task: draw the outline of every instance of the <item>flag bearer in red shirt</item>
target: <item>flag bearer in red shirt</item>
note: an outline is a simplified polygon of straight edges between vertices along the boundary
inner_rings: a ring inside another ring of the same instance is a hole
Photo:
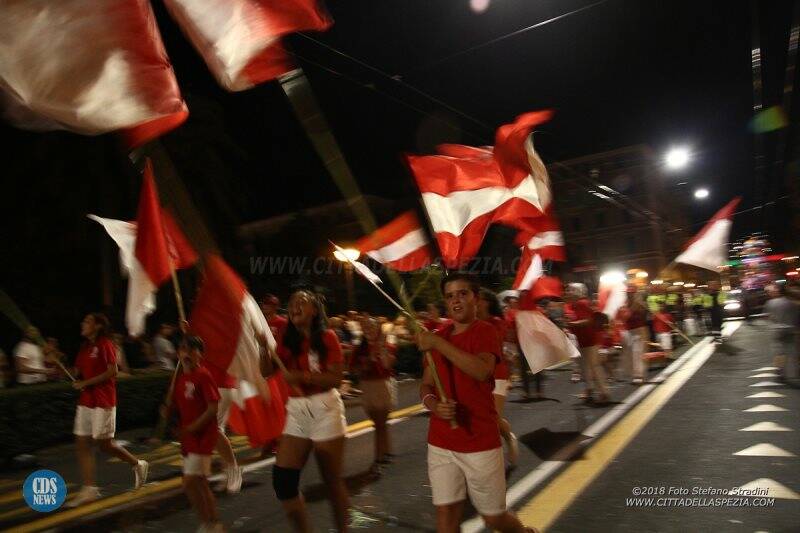
[[[83,486],[77,497],[67,505],[74,508],[100,498],[100,493],[95,484],[95,464],[93,448],[94,443],[104,452],[116,457],[132,466],[134,475],[134,488],[138,489],[146,482],[149,466],[146,461],[140,460],[114,441],[116,414],[116,385],[115,380],[117,373],[116,350],[109,337],[109,322],[106,316],[100,313],[90,313],[81,322],[81,334],[85,339],[75,361],[75,372],[81,378],[73,383],[73,387],[80,392],[74,424],[74,433],[76,437],[76,450],[82,478]]]
[[[207,479],[211,472],[211,458],[219,437],[217,414],[220,397],[217,385],[208,369],[201,365],[204,349],[204,343],[200,337],[190,335],[179,345],[178,354],[183,370],[176,380],[173,396],[173,403],[177,408],[180,420],[181,447],[183,458],[183,484],[185,492],[201,521],[202,531],[222,531],[215,500]]]
[[[442,382],[447,400],[438,396],[432,373],[434,369],[426,365],[420,390],[422,402],[432,412],[428,436],[428,470],[436,513],[437,533],[458,533],[467,494],[489,529],[505,532],[529,532],[506,507],[506,487],[503,456],[493,395],[495,365],[501,355],[501,342],[494,327],[476,318],[479,286],[474,277],[463,273],[453,273],[444,278],[441,285],[451,324],[435,332],[422,331],[416,336],[419,350],[431,351],[436,371]],[[453,419],[458,423],[456,428],[450,426]]]
[[[653,317],[653,329],[658,342],[662,349],[668,357],[671,356],[672,350],[672,330],[674,322],[673,316],[667,311],[665,305],[660,305],[658,310]]]

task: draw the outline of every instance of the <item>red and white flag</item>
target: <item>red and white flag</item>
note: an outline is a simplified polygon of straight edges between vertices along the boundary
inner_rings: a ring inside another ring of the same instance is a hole
[[[238,380],[237,386],[232,392],[232,401],[228,421],[228,425],[234,433],[247,435],[249,444],[253,448],[260,448],[277,438],[282,434],[286,418],[285,404],[288,398],[288,388],[280,372],[267,378],[266,383],[269,391],[270,401],[264,400],[257,389],[246,380]]]
[[[601,279],[598,288],[598,309],[608,316],[609,320],[614,320],[616,317],[620,308],[626,304],[628,287],[623,276],[621,279],[613,279],[607,280]]]
[[[263,82],[274,79],[294,68],[281,43],[281,37],[294,32],[310,30],[320,31],[328,28],[333,22],[316,0],[164,0],[172,16],[201,55],[221,86],[231,91],[241,91]]]
[[[410,271],[422,269],[432,262],[432,256],[427,236],[414,211],[408,211],[356,243],[355,248],[381,264],[398,271]]]
[[[687,243],[684,250],[673,262],[687,264],[717,272],[719,267],[726,264],[728,260],[728,243],[733,214],[741,199],[738,196],[717,212],[714,216],[702,229],[698,234]]]
[[[515,319],[519,344],[533,374],[546,368],[579,355],[578,350],[561,329],[539,311],[521,310],[516,312]]]
[[[260,346],[257,339],[261,336],[265,336],[272,350],[276,349],[276,344],[265,318],[254,298],[249,294],[244,283],[234,271],[217,255],[210,255],[205,258],[204,267],[204,280],[199,292],[191,315],[190,326],[191,331],[202,338],[205,344],[205,357],[207,362],[237,378],[246,381],[258,389],[261,396],[266,400],[270,401],[270,394],[260,371]]]
[[[516,277],[512,285],[512,289],[524,291],[530,290],[534,285],[544,274],[542,259],[540,255],[527,248],[523,248],[522,253],[521,260],[517,269]]]
[[[65,129],[91,135],[120,130],[133,148],[181,125],[188,117],[188,110],[181,96],[173,70],[163,45],[149,1],[145,0],[28,0],[0,2],[0,18],[3,22],[0,32],[0,88],[5,95],[6,118],[18,127],[37,130]]]
[[[143,281],[142,266],[136,256],[136,245],[137,223],[109,218],[102,218],[95,215],[88,215],[89,218],[102,225],[108,234],[112,238],[119,248],[119,261],[123,276],[127,278]],[[197,254],[192,246],[168,211],[162,209],[161,218],[167,242],[167,251],[176,269],[188,268],[197,262]],[[140,335],[144,330],[144,321],[146,316],[154,311],[156,307],[155,291],[135,290],[129,280],[128,291],[129,291],[128,302],[135,301],[141,295],[144,299],[139,305],[128,308],[135,313],[129,319],[126,313],[126,325],[131,335]],[[134,290],[135,295],[131,297],[130,290]]]
[[[515,243],[541,256],[543,260],[566,261],[566,256],[564,239],[559,225],[555,217],[551,214],[551,209],[547,209],[543,216],[539,217],[534,223],[536,228],[535,232],[522,231],[518,233]]]
[[[440,153],[453,155],[408,156],[408,162],[417,182],[438,243],[444,265],[451,268],[462,266],[476,254],[490,225],[496,223],[512,226],[531,234],[536,232],[535,219],[541,216],[551,201],[548,177],[540,158],[535,153],[530,135],[535,126],[549,119],[551,112],[537,112],[520,116],[515,123],[503,126],[497,132],[494,150],[456,145],[444,145],[439,148]]]

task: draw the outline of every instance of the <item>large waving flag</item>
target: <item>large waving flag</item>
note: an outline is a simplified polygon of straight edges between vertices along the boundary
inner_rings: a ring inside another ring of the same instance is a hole
[[[549,183],[544,166],[532,147],[531,132],[535,126],[549,119],[550,111],[521,115],[513,124],[503,126],[497,131],[495,149],[452,145],[438,147],[439,155],[423,156],[408,156],[408,161],[422,194],[423,201],[437,239],[444,264],[449,268],[461,266],[476,254],[490,225],[496,223],[508,225],[532,235],[537,232],[536,218],[541,217],[551,202]]]
[[[293,68],[292,64],[281,43],[281,37],[290,33],[309,30],[325,31],[333,22],[315,0],[165,0],[166,6],[183,31],[203,58],[221,86],[231,91],[239,91],[276,78]]]
[[[741,199],[738,196],[717,212],[711,220],[703,227],[701,231],[688,242],[683,252],[673,262],[692,265],[717,272],[720,265],[725,265],[728,259],[728,243],[733,214]]]
[[[422,269],[433,261],[428,239],[422,226],[416,215],[413,211],[408,211],[356,243],[355,248],[378,262],[398,271],[410,271]]]
[[[204,340],[206,348],[205,358],[208,363],[257,388],[264,399],[269,401],[271,397],[260,371],[260,346],[257,339],[261,336],[265,337],[272,350],[276,349],[276,344],[266,320],[254,298],[249,294],[244,283],[234,271],[217,255],[210,255],[205,258],[204,267],[205,278],[197,297],[190,319],[190,329]]]
[[[539,311],[527,310],[519,310],[515,316],[519,344],[530,367],[531,372],[535,373],[560,362],[579,355],[578,350],[567,337],[563,331]]]
[[[285,404],[288,399],[288,388],[284,379],[280,373],[276,373],[265,381],[269,391],[270,401],[264,400],[257,389],[246,380],[238,380],[237,388],[232,391],[232,401],[228,422],[229,427],[237,434],[247,435],[249,443],[252,448],[260,448],[277,438],[282,434],[286,418]]]
[[[65,129],[91,135],[115,131],[122,132],[131,146],[140,145],[180,125],[188,117],[188,110],[180,94],[173,70],[165,51],[149,1],[145,0],[27,0],[0,2],[0,18],[3,22],[0,32],[0,86],[6,97],[6,118],[18,127],[37,130]]]

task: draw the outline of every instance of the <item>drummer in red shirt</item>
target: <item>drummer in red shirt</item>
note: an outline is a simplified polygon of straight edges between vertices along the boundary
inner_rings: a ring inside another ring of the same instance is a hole
[[[344,361],[341,347],[336,333],[329,329],[324,307],[319,297],[311,291],[299,290],[292,294],[288,303],[289,323],[278,347],[278,355],[286,368],[285,378],[290,388],[284,430],[278,448],[275,466],[273,470],[273,487],[294,530],[305,532],[311,529],[303,497],[299,490],[300,473],[313,449],[333,510],[338,531],[347,531],[349,499],[342,477],[342,466],[346,426],[344,406],[338,391],[343,375]],[[272,358],[264,356],[261,361],[262,374],[269,376],[275,371]]]
[[[217,422],[217,415],[220,397],[217,385],[208,369],[201,364],[203,358],[204,344],[201,338],[196,336],[187,336],[179,346],[178,354],[183,370],[176,380],[173,395],[173,405],[177,406],[180,418],[181,436],[181,447],[183,458],[183,485],[187,496],[201,519],[203,531],[221,531],[216,502],[207,480],[211,469],[211,457],[218,442],[219,434]]]
[[[436,332],[422,331],[416,337],[419,350],[431,352],[436,369],[426,365],[420,390],[422,402],[431,412],[428,440],[428,470],[436,512],[437,532],[442,533],[458,532],[467,495],[489,529],[507,532],[529,532],[506,506],[506,486],[503,456],[493,396],[495,365],[501,354],[500,340],[494,327],[476,318],[480,286],[472,275],[454,272],[442,280],[441,287],[452,323]],[[434,384],[433,371],[441,378],[447,399],[438,397]],[[457,428],[450,427],[453,419],[457,421]]]
[[[76,437],[76,452],[83,482],[83,486],[77,497],[67,506],[76,507],[100,498],[100,493],[95,484],[95,462],[92,447],[94,443],[103,451],[131,465],[134,473],[134,488],[138,489],[146,482],[149,466],[147,461],[140,460],[114,441],[116,417],[116,380],[117,370],[116,350],[109,337],[109,320],[103,313],[90,313],[81,322],[81,334],[85,339],[75,361],[75,371],[81,379],[74,382],[72,387],[80,391],[74,424],[74,433]]]

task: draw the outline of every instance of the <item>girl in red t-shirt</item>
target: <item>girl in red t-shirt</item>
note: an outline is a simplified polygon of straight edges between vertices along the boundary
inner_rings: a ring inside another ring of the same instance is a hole
[[[392,374],[395,361],[395,346],[388,343],[380,330],[378,322],[371,318],[366,318],[361,321],[363,335],[361,344],[354,349],[350,369],[359,376],[359,387],[362,391],[362,405],[368,417],[375,423],[375,461],[371,469],[374,474],[380,474],[381,467],[391,462],[391,446],[387,422],[389,413],[395,407],[397,396],[397,386]]]
[[[117,373],[116,351],[109,337],[109,322],[106,316],[100,313],[90,313],[81,322],[81,334],[85,340],[76,358],[74,374],[81,378],[73,383],[73,388],[80,391],[74,425],[74,433],[76,437],[76,450],[83,486],[77,497],[67,506],[74,507],[96,500],[101,496],[95,484],[95,465],[92,447],[95,443],[103,451],[131,465],[134,473],[134,488],[137,489],[145,483],[150,465],[146,461],[140,460],[114,441],[116,414],[116,388],[115,381]]]
[[[494,383],[493,396],[498,418],[498,425],[501,435],[505,441],[508,448],[508,460],[511,465],[515,465],[519,454],[517,439],[511,428],[510,422],[503,417],[504,406],[510,385],[510,373],[508,363],[502,353],[494,368]],[[495,327],[500,340],[506,339],[508,324],[503,317],[503,313],[496,295],[491,291],[485,288],[481,288],[477,305],[477,318],[488,322]]]
[[[333,330],[328,329],[327,319],[321,299],[311,291],[301,290],[292,294],[287,305],[289,321],[277,354],[286,369],[285,378],[290,388],[284,432],[280,440],[273,475],[273,487],[294,529],[298,531],[310,531],[310,524],[303,497],[299,490],[300,471],[305,465],[312,449],[328,491],[338,529],[344,532],[347,528],[349,499],[342,477],[342,465],[346,426],[344,407],[338,389],[343,377],[343,357],[338,338]],[[262,360],[262,374],[271,375],[274,370],[273,361],[265,356]]]

